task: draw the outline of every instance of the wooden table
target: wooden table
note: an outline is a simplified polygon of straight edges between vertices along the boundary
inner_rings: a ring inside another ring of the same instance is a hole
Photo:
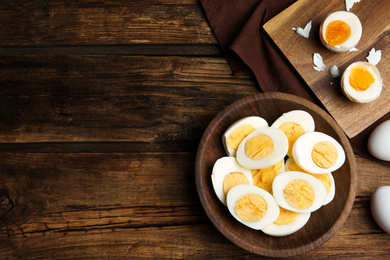
[[[236,246],[217,231],[204,212],[197,194],[194,175],[195,154],[202,134],[213,117],[227,105],[240,98],[261,92],[253,77],[233,77],[206,19],[199,2],[195,0],[91,1],[16,1],[1,1],[0,8],[0,99],[0,259],[67,259],[200,258],[262,258]],[[390,257],[390,237],[377,226],[370,214],[370,196],[378,186],[390,184],[390,168],[361,157],[357,155],[358,185],[356,200],[349,218],[336,235],[320,247],[293,259],[361,258],[374,259]]]

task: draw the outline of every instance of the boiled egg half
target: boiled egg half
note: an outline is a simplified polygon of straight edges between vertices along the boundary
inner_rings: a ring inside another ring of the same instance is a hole
[[[315,123],[313,118],[308,112],[301,110],[293,110],[285,113],[276,120],[275,119],[274,123],[270,126],[278,128],[284,132],[288,140],[289,144],[289,148],[287,154],[288,156],[292,156],[292,148],[295,142],[299,137],[305,133],[313,132],[315,129]]]
[[[345,153],[343,147],[332,137],[324,133],[315,131],[310,133],[305,134],[298,138],[295,143],[293,149],[293,157],[298,166],[307,172],[317,174],[322,174],[336,171],[338,169],[344,164],[345,160]]]
[[[253,185],[252,173],[249,169],[245,168],[238,164],[235,157],[226,157],[221,158],[216,161],[213,167],[211,178],[213,187],[216,194],[220,201],[226,206],[226,196],[230,189],[235,186],[241,184],[248,184]]]
[[[383,80],[378,69],[373,64],[366,62],[356,62],[349,65],[345,70],[341,79],[341,87],[344,94],[348,99],[354,102],[363,103],[371,102],[379,97],[381,93],[383,85]]]
[[[229,210],[233,217],[243,224],[251,228],[256,230],[260,230],[265,227],[276,221],[279,215],[279,207],[274,198],[271,194],[260,188],[252,185],[248,185],[242,184],[234,187],[228,192],[227,199],[227,206]]]
[[[303,170],[297,165],[292,157],[291,157],[286,161],[285,168],[286,166],[286,171],[298,171],[306,173],[316,178],[323,184],[326,189],[327,193],[327,196],[324,202],[324,206],[328,204],[334,199],[335,195],[335,182],[332,173],[316,174],[309,173]]]
[[[264,119],[260,117],[256,116],[250,116],[241,119],[233,123],[224,133],[222,137],[222,142],[226,152],[228,156],[236,156],[236,151],[238,147],[242,140],[256,129],[264,127],[268,127],[268,122]]]
[[[274,165],[281,161],[286,155],[288,150],[288,140],[284,132],[277,128],[271,127],[264,127],[256,130],[247,136],[240,144],[237,150],[236,156],[238,163],[247,168],[252,169],[260,169],[269,167]]]
[[[314,177],[302,172],[292,171],[287,171],[276,176],[272,188],[274,197],[278,205],[283,208],[292,211],[302,213],[306,213],[315,211],[323,205],[327,194],[326,189],[320,181]]]
[[[285,166],[284,159],[283,159],[274,165],[266,168],[260,169],[252,169],[251,172],[252,172],[253,184],[267,191],[268,192],[272,193],[272,184],[275,177],[280,173],[284,172],[285,170]]]
[[[345,11],[338,11],[328,15],[322,23],[320,27],[320,38],[325,47],[332,51],[337,52],[343,52],[348,51],[355,47],[361,39],[362,33],[362,26],[360,21],[358,17],[353,13]]]

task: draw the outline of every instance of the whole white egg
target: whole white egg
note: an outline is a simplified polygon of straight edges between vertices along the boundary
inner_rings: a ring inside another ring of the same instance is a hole
[[[383,80],[378,69],[373,64],[366,62],[354,62],[348,66],[345,70],[341,79],[341,85],[342,91],[346,97],[350,100],[354,102],[361,103],[367,103],[372,101],[376,99],[380,96],[383,86]]]
[[[260,169],[269,167],[274,165],[281,161],[286,155],[288,150],[288,140],[285,134],[280,129],[272,127],[264,127],[256,130],[246,137],[240,144],[238,148],[236,156],[238,163],[247,168],[252,169]]]
[[[337,52],[345,52],[350,50],[356,46],[360,40],[362,35],[362,26],[360,21],[358,17],[353,13],[345,11],[338,11],[328,15],[325,19],[321,24],[320,29],[320,38],[325,47],[332,51]]]
[[[390,234],[390,186],[383,186],[376,189],[371,198],[371,211],[374,218],[377,224],[386,232]]]
[[[302,172],[294,171],[287,171],[276,176],[273,183],[272,190],[274,198],[280,207],[296,212],[305,213],[316,211],[318,209],[324,204],[327,194],[325,187],[319,180],[312,176]]]
[[[296,232],[304,226],[305,226],[309,219],[310,219],[311,213],[299,213],[293,212],[297,214],[299,214],[298,215],[294,221],[288,224],[276,224],[275,222],[264,228],[262,230],[265,234],[273,236],[286,236]],[[286,209],[280,209],[281,212]]]
[[[234,187],[228,192],[227,199],[227,206],[230,212],[234,218],[243,224],[251,228],[256,230],[260,230],[274,222],[278,217],[280,212],[279,207],[276,202],[274,198],[271,194],[264,190],[258,187],[252,185],[248,185],[242,184]],[[247,215],[252,216],[257,216],[259,212],[263,212],[263,216],[257,218],[260,220],[253,221],[249,221],[245,218],[244,220],[243,216]],[[260,205],[252,200],[248,199],[247,195],[248,196],[254,196],[258,198],[264,202],[265,208],[260,207]],[[244,214],[241,213],[244,211]]]
[[[345,153],[343,147],[332,137],[324,133],[320,132],[312,132],[303,135],[297,139],[294,145],[293,150],[293,156],[296,163],[305,171],[311,173],[318,174],[322,174],[336,171],[338,169],[344,164],[345,160]]]
[[[253,180],[251,171],[249,169],[245,168],[238,164],[235,157],[226,157],[221,158],[216,161],[213,167],[212,172],[211,178],[213,187],[216,194],[220,201],[226,206],[226,197],[227,191],[228,193],[228,188],[234,185],[246,183],[248,184],[253,185]],[[227,176],[232,173],[236,173],[236,174],[240,173],[244,176],[237,176],[240,178],[232,178],[230,182],[226,184]],[[224,183],[227,190],[226,195],[224,190]]]
[[[370,135],[369,140],[368,138],[367,146],[369,153],[378,159],[385,161],[390,161],[390,120],[387,120],[382,123],[376,127]]]
[[[249,116],[236,121],[232,125],[227,128],[222,137],[223,145],[228,156],[236,156],[236,151],[238,147],[242,140],[256,129],[264,127],[268,127],[268,122],[264,119],[258,116]]]
[[[292,148],[294,143],[302,134],[312,132],[315,130],[315,123],[313,118],[308,112],[301,110],[294,110],[287,112],[274,121],[271,127],[276,127],[283,131],[286,135],[288,139],[289,143],[289,149],[287,153],[288,156],[292,156]]]

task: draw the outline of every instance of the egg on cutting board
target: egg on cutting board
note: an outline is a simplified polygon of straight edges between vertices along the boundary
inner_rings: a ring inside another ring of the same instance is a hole
[[[328,15],[325,19],[321,24],[320,29],[320,38],[325,47],[332,51],[337,52],[345,52],[350,50],[356,46],[360,40],[362,35],[362,27],[361,23],[359,19],[354,13],[345,11],[338,11]]]
[[[368,138],[367,146],[369,153],[378,159],[385,161],[390,161],[390,120],[387,120],[382,123],[376,127],[370,135],[369,140]]]
[[[373,64],[366,62],[354,62],[347,67],[344,72],[341,79],[341,87],[344,94],[348,99],[354,102],[361,103],[367,103],[372,101],[376,99],[380,96],[383,86],[383,80],[378,69]]]
[[[371,198],[371,211],[374,218],[377,224],[386,232],[390,234],[390,186],[383,186],[376,189]]]
[[[236,151],[238,147],[242,140],[256,129],[264,127],[268,127],[268,122],[264,119],[258,116],[249,116],[244,118],[243,118],[234,122],[231,126],[227,128],[222,137],[222,142],[226,152],[228,156],[236,156]]]

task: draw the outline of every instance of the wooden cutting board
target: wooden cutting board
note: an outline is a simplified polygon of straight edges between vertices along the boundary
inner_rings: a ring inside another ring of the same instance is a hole
[[[328,111],[342,128],[348,137],[352,138],[390,111],[390,65],[389,61],[390,53],[390,41],[389,37],[390,27],[390,1],[384,0],[363,0],[354,4],[350,11],[356,14],[362,23],[363,33],[361,40],[356,47],[359,51],[342,53],[335,53],[330,51],[323,46],[319,38],[319,28],[322,21],[330,13],[346,9],[345,0],[329,0],[325,1],[307,0],[299,0],[269,21],[264,26],[265,30],[306,82]],[[340,78],[333,78],[329,73],[329,68],[334,65],[338,66],[341,74],[350,63],[357,61],[365,61],[371,48],[382,51],[382,59],[377,65],[386,86],[383,89],[380,97],[372,102],[363,104],[351,102],[342,94],[340,86]],[[314,53],[320,53],[327,68],[319,73],[313,69],[314,64],[312,58]],[[301,37],[292,30],[293,27],[303,27],[312,20],[312,27],[309,38]]]

